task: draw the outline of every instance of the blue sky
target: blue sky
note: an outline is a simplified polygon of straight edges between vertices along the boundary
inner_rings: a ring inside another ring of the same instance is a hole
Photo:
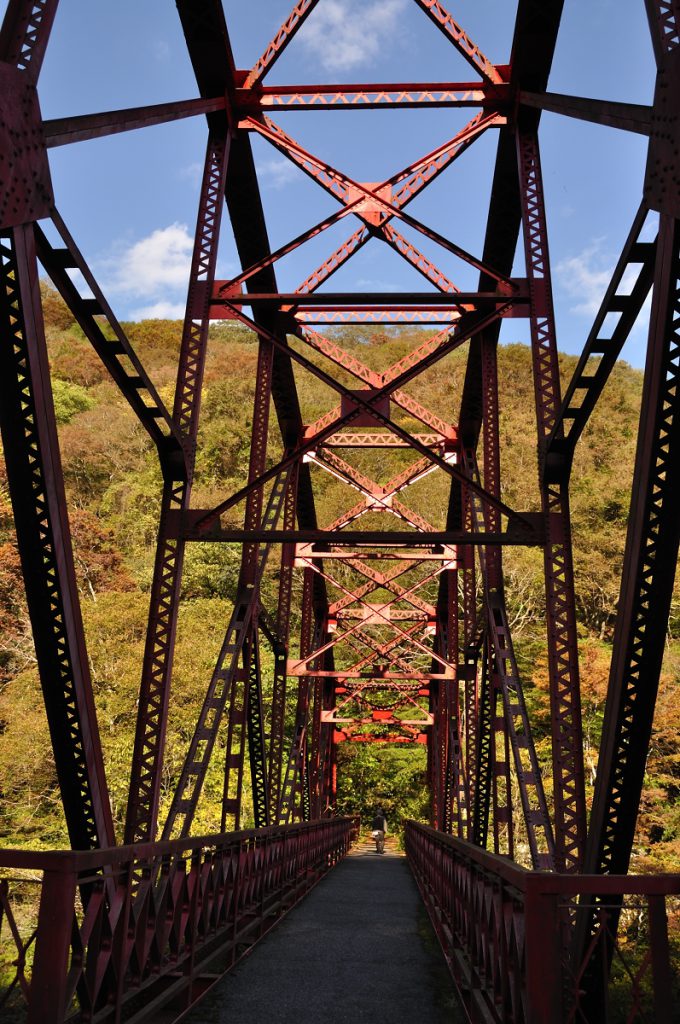
[[[199,118],[50,151],[57,205],[121,318],[182,315],[206,124]],[[541,135],[559,346],[564,352],[579,352],[640,199],[646,154],[645,138],[544,114]],[[165,0],[119,0],[115,5],[89,0],[62,0],[41,78],[40,97],[45,118],[193,97],[196,89],[174,4]],[[323,0],[267,79],[269,83],[470,80],[471,70],[412,0]],[[567,0],[549,88],[553,91],[647,103],[653,98],[654,68],[642,0]],[[381,181],[454,135],[474,111],[291,112],[278,115],[279,124],[306,146],[360,181]],[[492,130],[408,207],[411,214],[481,256],[495,141]],[[337,208],[336,203],[267,144],[253,140],[272,243],[276,247]],[[224,1],[237,64],[249,68],[292,7],[292,0]],[[448,8],[494,63],[508,61],[516,4],[513,0],[449,0]],[[332,289],[419,289],[426,284],[385,246],[373,241],[331,280]],[[277,272],[282,290],[292,290],[359,222],[348,220],[280,263]],[[476,272],[415,235],[413,240],[463,288],[476,286]],[[219,275],[227,278],[238,269],[227,223],[221,239]],[[644,363],[645,327],[639,323],[623,354],[634,366]],[[504,341],[528,341],[526,320],[505,323]],[[524,273],[521,257],[514,272]]]

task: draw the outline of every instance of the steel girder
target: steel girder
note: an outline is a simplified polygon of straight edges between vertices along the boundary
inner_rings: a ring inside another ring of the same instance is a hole
[[[48,166],[43,154],[31,159],[30,149],[40,137],[40,113],[35,89],[56,9],[57,2],[23,3],[11,2],[0,33],[1,72],[9,114],[2,127],[20,131],[30,142],[11,154],[9,175],[3,180],[0,196],[0,315],[2,378],[0,401],[0,425],[31,623],[68,832],[74,848],[89,849],[115,841],[78,596],[61,467],[40,298],[34,221],[48,214],[53,201]],[[23,185],[17,188],[21,174],[27,174]]]
[[[330,813],[335,799],[337,746],[341,741],[427,742],[433,820],[439,828],[512,857],[526,841],[532,866],[620,873],[628,866],[650,732],[678,546],[677,464],[678,264],[677,139],[662,128],[680,84],[676,0],[646,0],[659,72],[652,108],[558,96],[545,92],[562,9],[562,0],[520,0],[510,65],[493,65],[439,0],[413,0],[475,70],[474,82],[269,86],[264,79],[321,0],[299,3],[250,71],[236,67],[220,0],[179,0],[178,9],[200,94],[199,99],[42,122],[35,89],[57,2],[11,0],[0,35],[0,72],[7,125],[20,124],[32,137],[0,179],[2,373],[0,417],[36,649],[69,831],[75,847],[113,845],[114,837],[75,582],[37,285],[40,261],[156,447],[164,484],[125,831],[126,842],[155,840],[184,549],[192,540],[241,542],[242,562],[234,609],[162,833],[188,835],[218,738],[225,734],[223,826],[239,826],[244,780],[250,773],[257,826]],[[206,116],[208,137],[173,410],[167,410],[53,202],[47,148],[197,115]],[[654,295],[634,489],[603,741],[592,816],[586,829],[569,496],[573,451],[650,289]],[[560,392],[537,130],[542,109],[650,135],[650,151],[643,200],[573,380]],[[302,146],[274,120],[284,110],[421,107],[473,107],[478,111],[457,135],[379,183],[358,182]],[[259,348],[248,481],[212,509],[192,509],[191,494],[209,322],[225,316],[256,332]],[[554,808],[547,801],[505,609],[502,544],[538,544],[544,549],[550,686]],[[496,349],[502,317],[525,316],[532,338],[541,512],[517,511],[502,501]],[[407,205],[490,130],[499,136],[485,241],[479,257],[406,212]],[[330,195],[340,208],[275,251],[271,251],[249,135],[257,134]],[[439,324],[442,328],[385,371],[377,371],[310,325],[342,322]],[[399,254],[428,284],[430,292],[360,294],[318,290],[372,238]],[[407,390],[414,380],[466,343],[469,354],[459,413],[427,408]],[[278,291],[276,262],[350,215],[359,226],[291,292]],[[435,524],[405,499],[432,472],[447,473],[451,487],[446,523]],[[313,484],[316,473],[329,473],[351,491],[352,501],[329,525],[317,523]],[[305,372],[337,392],[340,402],[313,424],[305,424],[295,384]],[[416,233],[479,271],[477,291],[463,291],[413,241]],[[225,202],[242,268],[230,282],[214,280],[221,222]],[[390,448],[414,451],[414,461],[388,481],[351,461],[356,449],[369,459]],[[262,607],[260,585],[274,544],[282,544],[276,614]],[[270,644],[274,658],[271,702],[266,702],[260,641]],[[266,458],[271,403],[280,428],[282,457]],[[661,216],[658,242],[644,241],[643,224],[650,208]],[[510,276],[520,233],[524,241],[526,278]],[[245,507],[242,530],[221,520],[240,503]],[[36,222],[48,216],[62,241],[57,248]],[[298,679],[295,713],[289,716],[288,676]],[[85,297],[68,271],[79,269],[93,294]],[[621,314],[609,337],[602,326],[609,311]],[[298,573],[303,575],[301,608],[294,606]],[[632,288],[623,288],[633,266],[639,267]],[[375,530],[377,516],[399,527]],[[302,621],[300,639],[290,636],[294,619]],[[593,355],[601,357],[593,374],[585,369]]]

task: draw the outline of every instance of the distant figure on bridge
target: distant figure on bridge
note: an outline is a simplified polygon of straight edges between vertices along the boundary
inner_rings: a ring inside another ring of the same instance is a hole
[[[380,854],[384,853],[385,836],[387,831],[387,823],[384,811],[380,805],[376,810],[372,823],[372,835],[376,844],[376,852]]]

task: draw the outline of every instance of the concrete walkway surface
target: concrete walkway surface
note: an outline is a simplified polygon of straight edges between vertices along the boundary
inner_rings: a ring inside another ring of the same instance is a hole
[[[388,849],[381,857],[370,844],[362,844],[340,863],[254,948],[252,953],[227,975],[184,1020],[188,1024],[352,1024],[367,1021],[376,1024],[457,1024],[464,1019],[456,1003],[452,982],[405,857]]]

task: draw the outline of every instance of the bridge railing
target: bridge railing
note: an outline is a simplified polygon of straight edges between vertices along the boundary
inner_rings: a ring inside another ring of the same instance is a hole
[[[168,1022],[186,1010],[346,854],[358,828],[355,818],[333,818],[287,826],[84,852],[63,851],[43,853],[0,849],[0,1019],[35,1024],[61,1024],[66,1020],[111,1024],[137,1019]]]
[[[657,1024],[670,1024],[680,1004],[679,978],[673,968],[668,919],[680,930],[680,875],[620,876],[569,875],[530,871],[472,845],[412,821],[406,827],[406,847],[409,861],[462,1000],[472,1020],[505,1024],[554,1024],[565,1021],[581,1024],[605,1024],[609,1021],[653,1021]],[[584,955],[575,960],[572,952],[575,920],[581,914],[593,915],[592,939]],[[595,1007],[591,999],[593,990],[603,994]],[[608,928],[609,919],[616,922],[620,916],[620,927]]]

